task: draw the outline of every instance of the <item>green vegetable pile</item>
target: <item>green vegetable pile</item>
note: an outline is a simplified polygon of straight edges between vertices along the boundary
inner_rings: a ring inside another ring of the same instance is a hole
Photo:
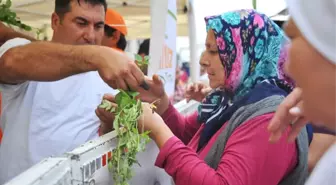
[[[136,154],[145,150],[145,146],[150,140],[149,136],[149,132],[143,132],[140,134],[138,130],[138,125],[137,123],[142,113],[142,108],[141,101],[134,98],[140,93],[135,92],[119,90],[120,92],[116,95],[115,100],[116,98],[117,108],[112,106],[111,102],[104,100],[100,106],[100,108],[104,108],[105,110],[115,114],[115,118],[113,123],[113,127],[117,133],[118,142],[117,146],[113,151],[112,158],[109,162],[108,167],[113,176],[114,181],[116,185],[129,185],[128,182],[133,176],[132,169],[133,164],[136,163],[140,165],[136,159]]]
[[[14,12],[10,9],[12,5],[12,4],[11,0],[6,0],[4,3],[3,0],[0,0],[0,21],[8,25],[9,27],[14,26],[18,27],[26,31],[30,31],[34,30],[36,32],[36,36],[39,40],[39,38],[41,34],[44,30],[42,29],[34,28],[21,22],[21,21],[15,12]]]
[[[115,185],[129,185],[128,181],[132,179],[133,176],[132,167],[135,163],[140,165],[136,158],[137,153],[145,151],[145,147],[150,140],[149,131],[140,133],[138,127],[138,121],[142,113],[142,108],[141,101],[134,98],[140,94],[138,92],[130,91],[124,91],[119,89],[120,92],[116,95],[115,99],[117,104],[117,108],[112,106],[112,103],[107,100],[103,100],[102,104],[98,107],[105,109],[105,110],[115,114],[113,125],[114,130],[116,130],[117,134],[118,142],[117,146],[113,151],[111,160],[109,161],[108,168],[112,174]],[[135,55],[136,63],[140,69],[147,69],[149,57],[147,55],[143,58],[139,55]],[[155,108],[154,103],[152,103],[152,108]]]
[[[138,121],[142,113],[142,104],[140,100],[135,98],[140,94],[138,92],[130,91],[124,91],[119,89],[120,92],[115,96],[117,107],[112,106],[112,103],[107,100],[103,100],[99,107],[105,109],[105,110],[115,114],[115,118],[113,123],[113,127],[117,134],[118,143],[116,148],[112,152],[112,158],[109,160],[108,167],[113,177],[115,185],[129,185],[128,182],[133,176],[132,167],[135,163],[141,166],[136,158],[137,153],[145,151],[145,147],[150,140],[149,131],[143,132],[143,127],[141,133],[139,132],[138,125]],[[136,54],[135,57],[136,63],[141,70],[148,67],[149,56],[142,57]],[[151,105],[152,110],[156,108],[153,101]]]
[[[9,25],[17,26],[18,27],[27,31],[31,31],[32,29],[33,28],[25,24],[23,24],[17,16],[15,12],[11,11],[10,9],[12,5],[12,4],[11,0],[6,0],[4,3],[3,0],[0,0],[0,21],[8,24]]]

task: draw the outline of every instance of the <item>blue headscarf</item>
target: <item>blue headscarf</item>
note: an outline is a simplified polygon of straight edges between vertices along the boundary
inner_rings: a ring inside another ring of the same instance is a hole
[[[224,123],[228,121],[236,110],[243,106],[277,94],[286,96],[292,89],[294,82],[286,76],[283,70],[284,64],[287,60],[287,48],[289,45],[289,41],[282,30],[271,20],[265,15],[252,10],[239,10],[205,18],[207,30],[212,29],[214,32],[220,58],[225,70],[226,78],[224,88],[214,90],[207,96],[198,109],[198,118],[199,122],[205,123],[205,127],[201,134],[199,145],[199,149],[203,147]]]

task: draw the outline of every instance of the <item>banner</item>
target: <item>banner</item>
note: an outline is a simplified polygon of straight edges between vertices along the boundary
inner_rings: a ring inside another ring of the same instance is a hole
[[[148,75],[158,74],[161,78],[164,83],[165,90],[168,96],[173,96],[175,89],[175,81],[176,59],[176,41],[177,31],[176,0],[151,0],[151,31],[152,35],[150,43],[150,58],[148,70]]]

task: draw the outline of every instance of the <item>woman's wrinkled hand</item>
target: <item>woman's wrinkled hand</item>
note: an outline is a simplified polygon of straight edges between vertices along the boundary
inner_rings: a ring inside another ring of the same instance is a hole
[[[187,102],[191,101],[189,100],[194,100],[200,102],[209,94],[212,89],[208,86],[203,83],[197,82],[199,83],[193,83],[188,85],[186,89],[185,97]]]
[[[160,116],[160,115],[156,113],[152,104],[146,103],[142,103],[142,106],[143,112],[139,119],[138,124],[138,126],[139,132],[150,131],[150,136],[157,144],[159,148],[161,148],[167,140],[173,136],[173,134],[171,131]]]
[[[134,90],[140,93],[138,97],[141,101],[151,103],[156,102],[157,109],[155,111],[160,115],[162,115],[168,108],[169,104],[169,100],[168,96],[165,91],[163,82],[161,81],[159,76],[154,74],[152,78],[146,76],[145,78],[147,85],[148,83],[149,88],[150,89],[146,90],[140,87]]]
[[[96,114],[99,119],[100,119],[101,123],[100,128],[100,132],[101,134],[105,134],[109,132],[113,131],[113,123],[115,114],[111,113],[111,111],[107,111],[107,110],[103,108],[97,107],[95,111]],[[110,94],[106,94],[103,96],[103,100],[105,100],[109,101],[112,105],[112,107],[117,107],[117,105],[115,102],[114,96]]]

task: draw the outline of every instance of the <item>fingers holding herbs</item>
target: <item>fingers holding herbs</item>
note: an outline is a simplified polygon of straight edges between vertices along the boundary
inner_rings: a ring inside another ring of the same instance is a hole
[[[100,119],[101,123],[100,128],[100,132],[101,134],[105,134],[114,130],[113,127],[113,123],[115,114],[113,114],[116,110],[117,106],[116,102],[115,104],[114,96],[110,94],[105,94],[102,101],[102,104],[98,106],[95,112],[98,118]]]
[[[138,123],[139,127],[139,131],[141,132],[145,131],[150,132],[150,137],[155,141],[159,148],[160,148],[173,136],[174,136],[172,132],[169,128],[164,122],[160,115],[155,112],[155,108],[157,108],[152,104],[146,103],[142,103],[142,108],[143,112],[140,118]]]
[[[115,129],[117,136],[117,146],[114,148],[112,157],[110,161],[109,160],[110,171],[112,174],[114,181],[116,185],[127,185],[129,180],[133,177],[132,168],[133,164],[139,164],[135,157],[137,153],[145,150],[146,145],[150,140],[149,136],[149,132],[144,131],[140,133],[138,129],[138,121],[143,112],[142,107],[141,101],[135,98],[140,93],[128,91],[124,91],[120,89],[118,94],[113,98],[111,97],[110,101],[104,99],[102,103],[99,107],[103,109],[111,114],[114,114],[113,119],[113,128]],[[108,123],[112,124],[112,121]]]

